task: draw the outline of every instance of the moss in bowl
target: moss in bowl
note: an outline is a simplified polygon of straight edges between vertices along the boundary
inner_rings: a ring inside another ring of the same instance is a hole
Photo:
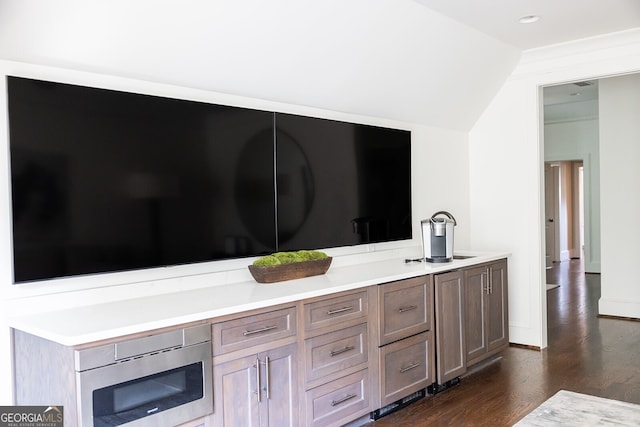
[[[261,283],[269,283],[306,277],[323,274],[327,271],[331,263],[332,258],[327,256],[324,252],[313,250],[302,250],[293,252],[278,252],[256,259],[253,264],[248,267],[255,280]]]

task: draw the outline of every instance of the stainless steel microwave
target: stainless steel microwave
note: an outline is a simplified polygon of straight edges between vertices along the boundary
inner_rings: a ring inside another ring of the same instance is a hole
[[[102,346],[75,351],[76,379],[79,395],[79,408],[81,425],[98,427],[109,426],[172,426],[207,415],[213,411],[211,351],[211,334],[209,324],[177,330]]]

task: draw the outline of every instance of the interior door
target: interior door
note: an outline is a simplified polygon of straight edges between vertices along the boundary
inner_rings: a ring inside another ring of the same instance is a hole
[[[555,175],[559,172],[557,167],[552,167],[550,163],[545,162],[545,251],[545,258],[546,268],[551,268],[553,262],[556,258],[555,250],[556,244],[555,221],[556,203],[558,197],[556,184],[557,180]]]

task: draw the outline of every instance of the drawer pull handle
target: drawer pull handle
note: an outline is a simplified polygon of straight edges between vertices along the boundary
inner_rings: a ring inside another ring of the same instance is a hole
[[[402,313],[413,310],[417,309],[419,307],[416,305],[411,305],[409,306],[402,307],[397,310],[401,313]]]
[[[409,365],[400,369],[399,371],[400,373],[404,373],[417,367],[420,366],[420,363],[413,363]]]
[[[332,315],[341,313],[353,310],[353,306],[347,306],[349,307],[345,307],[338,309],[331,310],[327,311],[327,315]]]
[[[338,355],[352,350],[356,348],[353,346],[345,346],[344,348],[337,350],[332,351],[330,352],[330,356],[333,357]]]
[[[243,333],[244,336],[248,336],[264,332],[272,330],[277,329],[277,326],[268,326],[258,329],[249,331],[245,330]]]
[[[353,398],[357,397],[357,394],[349,394],[340,399],[332,401],[330,404],[333,407],[345,402]]]

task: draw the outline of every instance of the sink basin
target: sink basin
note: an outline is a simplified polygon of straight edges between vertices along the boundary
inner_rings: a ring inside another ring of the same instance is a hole
[[[476,256],[474,255],[453,255],[453,259],[456,260],[462,260],[472,258]]]

